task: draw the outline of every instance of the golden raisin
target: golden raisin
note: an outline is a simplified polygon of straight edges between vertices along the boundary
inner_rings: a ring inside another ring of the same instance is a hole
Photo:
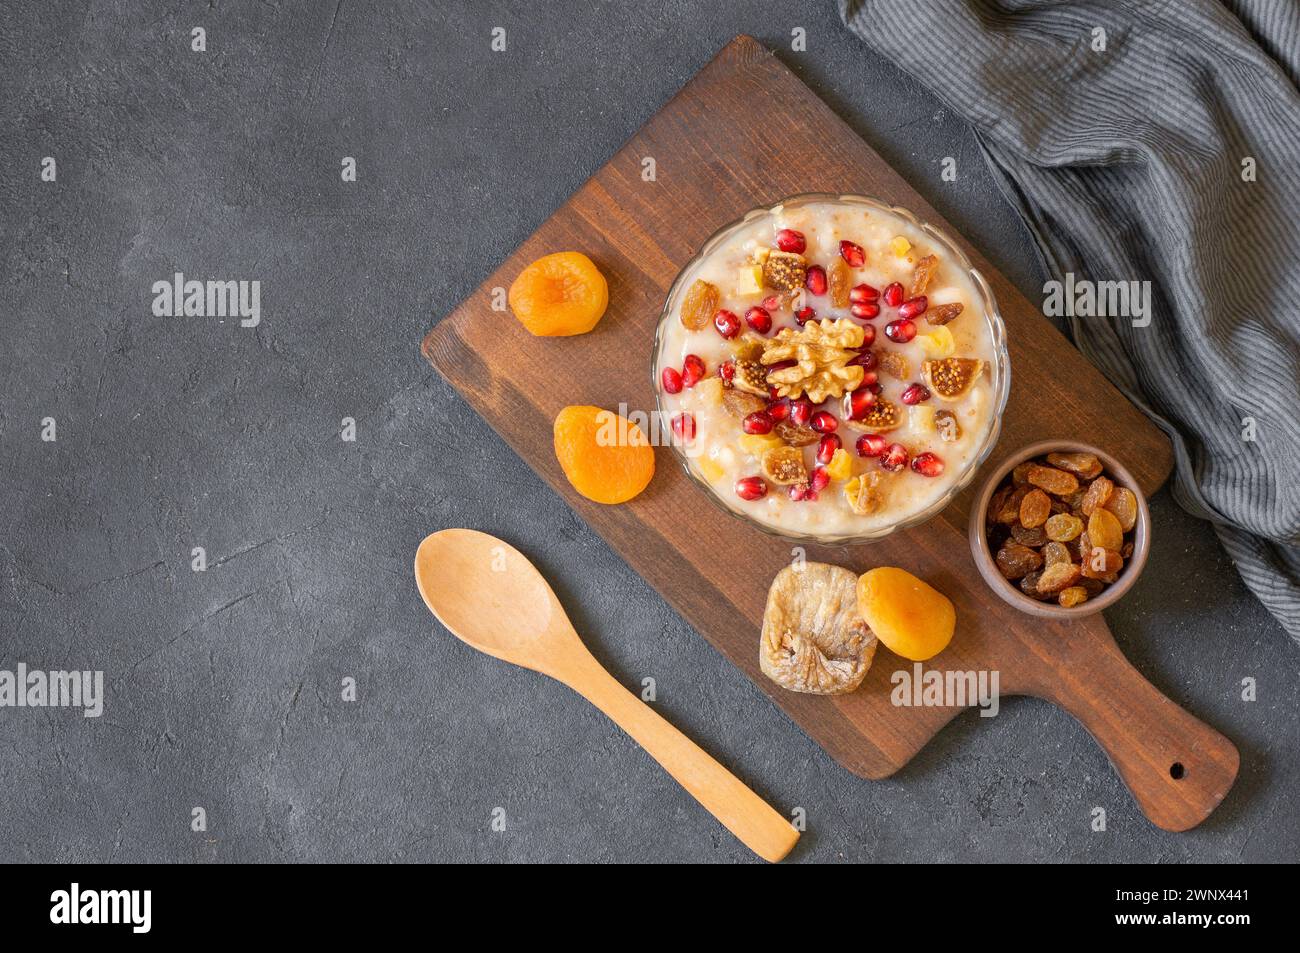
[[[1028,482],[1057,496],[1066,496],[1077,490],[1079,485],[1076,477],[1072,474],[1054,467],[1048,467],[1034,464],[1029,467],[1027,474]]]
[[[688,289],[683,301],[680,314],[680,319],[683,326],[690,330],[702,330],[712,322],[720,303],[720,292],[713,284],[698,278]]]
[[[1089,485],[1080,503],[1081,512],[1086,516],[1091,516],[1096,509],[1104,506],[1112,494],[1115,485],[1108,478],[1101,476],[1092,481]]]
[[[1019,512],[1020,523],[1027,528],[1041,527],[1049,517],[1051,509],[1051,501],[1042,490],[1035,488],[1026,493],[1021,502]]]
[[[1083,530],[1084,525],[1082,520],[1070,513],[1059,513],[1052,516],[1046,521],[1045,530],[1047,537],[1054,541],[1067,542],[1078,537]]]
[[[1123,545],[1123,531],[1117,517],[1107,509],[1095,509],[1089,518],[1088,525],[1088,533],[1093,547],[1097,547],[1118,552]]]
[[[1105,509],[1113,513],[1117,518],[1124,533],[1132,530],[1136,522],[1138,509],[1136,497],[1132,490],[1124,487],[1114,489],[1109,499],[1102,504]]]
[[[1086,601],[1088,597],[1088,591],[1081,586],[1070,586],[1060,591],[1057,597],[1059,605],[1064,608],[1072,608]]]

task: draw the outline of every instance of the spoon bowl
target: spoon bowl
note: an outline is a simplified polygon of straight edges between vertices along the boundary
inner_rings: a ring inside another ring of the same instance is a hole
[[[494,536],[467,529],[448,529],[427,536],[418,547],[414,566],[417,586],[428,608],[453,635],[482,652],[558,679],[585,697],[620,726],[745,845],[767,861],[780,861],[793,847],[800,835],[791,824],[728,770],[615,680],[586,649],[548,583],[524,555]]]
[[[551,675],[556,660],[584,647],[546,580],[523,554],[497,537],[467,529],[448,529],[426,537],[417,550],[415,568],[417,586],[429,610],[453,635],[475,648],[496,658]]]

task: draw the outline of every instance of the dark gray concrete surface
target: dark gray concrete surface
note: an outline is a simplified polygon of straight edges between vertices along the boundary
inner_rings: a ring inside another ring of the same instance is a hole
[[[1238,742],[1241,778],[1221,809],[1194,833],[1163,834],[1143,819],[1097,746],[1071,718],[1040,701],[1010,699],[997,719],[962,716],[895,779],[871,783],[844,772],[638,579],[419,358],[419,339],[738,31],[763,40],[1033,298],[1042,280],[1023,228],[992,187],[969,133],[916,84],[854,42],[828,4],[700,2],[565,4],[13,3],[0,8],[0,628],[0,667],[104,669],[109,687],[101,719],[62,709],[0,709],[0,859],[70,861],[746,861],[753,858],[619,731],[562,686],[471,652],[435,626],[414,591],[410,568],[416,542],[432,529],[461,524],[502,534],[539,561],[596,652],[627,685],[654,676],[660,710],[782,809],[805,808],[809,829],[792,859],[807,861],[1262,861],[1300,858],[1297,649],[1244,589],[1210,530],[1158,495],[1154,551],[1142,581],[1108,618],[1129,658],[1165,692]],[[150,286],[174,273],[262,281],[262,325],[152,316]],[[941,183],[938,159],[957,156],[960,181]],[[340,182],[341,157],[358,158],[358,182]],[[789,52],[792,27],[808,29],[808,52]],[[491,27],[507,28],[507,52],[489,52]],[[39,181],[42,157],[57,158],[57,183]],[[192,547],[206,548],[209,570],[190,571]],[[57,419],[57,443],[39,439],[43,417]],[[207,52],[189,50],[194,26],[207,29]],[[1240,700],[1242,679],[1258,679],[1258,701]],[[344,416],[357,419],[356,443],[339,438]],[[191,831],[193,807],[207,810],[208,831]],[[1090,830],[1092,808],[1106,808],[1107,831]],[[357,679],[358,701],[341,700],[343,678]]]

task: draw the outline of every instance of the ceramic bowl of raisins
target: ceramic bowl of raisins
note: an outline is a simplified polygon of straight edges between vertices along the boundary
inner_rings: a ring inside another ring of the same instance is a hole
[[[1090,614],[1108,607],[1129,590],[1144,566],[1149,550],[1150,520],[1147,503],[1130,472],[1112,456],[1091,445],[1068,441],[1045,441],[1025,447],[1000,464],[982,486],[971,512],[969,537],[975,562],[986,581],[1000,597],[1020,610],[1042,617],[1057,618]]]

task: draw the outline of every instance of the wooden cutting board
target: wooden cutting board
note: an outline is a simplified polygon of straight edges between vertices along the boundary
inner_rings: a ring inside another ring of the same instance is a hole
[[[609,507],[589,502],[570,489],[552,453],[552,420],[567,403],[654,410],[650,368],[654,327],[673,278],[707,236],[755,206],[803,192],[861,193],[903,206],[955,235],[939,214],[764,47],[745,35],[733,40],[470,296],[426,336],[421,349],[429,361],[528,463],[538,471],[661,595],[847,769],[866,778],[883,778],[898,770],[959,711],[955,708],[894,707],[889,676],[912,665],[882,649],[861,689],[847,696],[823,697],[789,693],[764,678],[758,666],[758,633],[770,579],[792,559],[792,546],[753,529],[707,502],[667,447],[657,450],[658,473],[648,490],[628,505]],[[977,479],[942,515],[926,524],[863,547],[808,548],[808,556],[862,571],[877,564],[903,566],[938,587],[956,603],[959,625],[952,645],[926,669],[999,670],[1002,695],[1027,694],[1051,700],[1077,717],[1101,744],[1148,817],[1163,829],[1184,830],[1200,822],[1217,806],[1235,780],[1239,756],[1233,744],[1161,695],[1121,655],[1101,615],[1070,623],[1045,622],[1014,610],[989,590],[973,565],[966,539],[967,512]],[[1072,438],[1107,448],[1130,469],[1148,494],[1164,483],[1173,465],[1170,443],[972,246],[957,239],[990,283],[1008,325],[1013,382],[1000,441],[985,469],[1024,444],[1047,438]],[[507,287],[528,261],[559,250],[581,250],[593,258],[610,281],[610,308],[594,333],[571,338],[534,338],[508,312],[493,310],[494,289]],[[643,181],[643,159],[655,160],[655,181]]]

